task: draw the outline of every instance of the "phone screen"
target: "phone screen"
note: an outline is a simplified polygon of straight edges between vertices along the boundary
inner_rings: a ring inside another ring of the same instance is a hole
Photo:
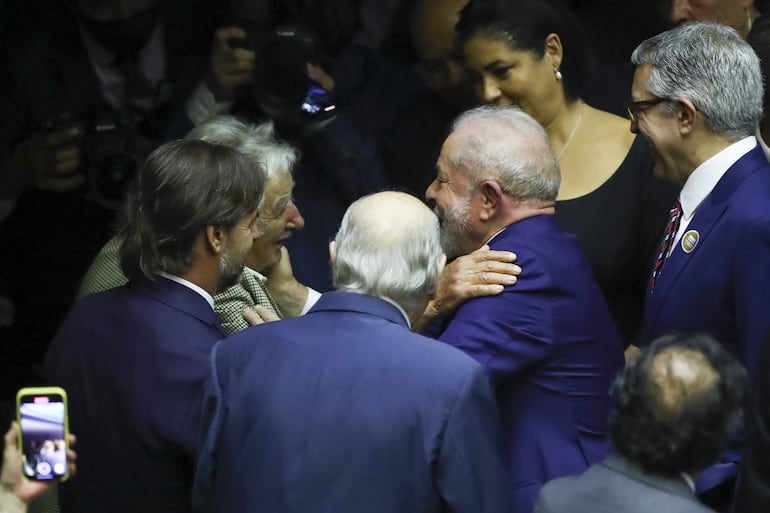
[[[319,84],[311,81],[305,99],[302,104],[301,109],[307,115],[314,118],[324,118],[329,117],[334,114],[336,107],[330,92],[325,89]]]
[[[64,395],[56,393],[32,393],[19,396],[19,416],[21,439],[21,448],[23,464],[23,473],[28,479],[39,480],[48,480],[63,477],[67,472],[66,417]]]

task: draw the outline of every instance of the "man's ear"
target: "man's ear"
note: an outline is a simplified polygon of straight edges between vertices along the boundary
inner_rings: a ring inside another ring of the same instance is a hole
[[[207,225],[205,230],[206,240],[208,246],[214,254],[219,254],[222,250],[224,246],[226,232],[221,226]]]
[[[486,221],[494,217],[500,207],[503,196],[502,190],[500,186],[496,181],[490,180],[485,180],[478,189],[482,197],[482,206],[480,216],[482,220]]]
[[[336,264],[336,260],[337,246],[336,240],[332,240],[329,244],[329,253],[331,265],[333,266]]]
[[[698,115],[698,111],[692,102],[686,98],[681,98],[677,100],[676,107],[676,114],[680,129],[680,133],[685,134],[690,133],[693,129],[696,119]]]

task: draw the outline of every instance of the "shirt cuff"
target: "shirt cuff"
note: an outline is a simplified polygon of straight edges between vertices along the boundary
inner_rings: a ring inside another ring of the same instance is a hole
[[[217,103],[213,93],[206,87],[205,83],[202,79],[186,103],[186,109],[188,116],[195,126],[199,125],[209,119],[217,115],[229,112],[232,106],[232,102],[221,102]]]
[[[306,301],[300,313],[302,315],[306,314],[318,300],[321,296],[321,293],[307,286],[308,293],[308,297],[307,295]]]

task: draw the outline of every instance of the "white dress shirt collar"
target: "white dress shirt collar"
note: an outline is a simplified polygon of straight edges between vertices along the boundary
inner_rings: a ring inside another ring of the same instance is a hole
[[[711,157],[695,169],[684,184],[679,197],[682,208],[683,221],[689,222],[692,217],[704,199],[708,196],[725,173],[734,163],[756,146],[757,142],[756,138],[752,135],[739,140]]]
[[[159,270],[158,275],[175,282],[187,287],[199,294],[207,301],[213,310],[214,308],[214,301],[212,296],[206,291],[197,285],[178,276],[173,275]]]

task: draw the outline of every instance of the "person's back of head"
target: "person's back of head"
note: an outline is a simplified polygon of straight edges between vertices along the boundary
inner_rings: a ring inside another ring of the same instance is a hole
[[[130,279],[147,278],[152,279],[161,271],[174,275],[181,275],[193,266],[193,246],[197,237],[209,226],[229,228],[246,215],[255,211],[262,196],[264,181],[261,171],[257,169],[236,150],[220,145],[198,140],[183,140],[166,143],[153,151],[137,174],[126,199],[126,220],[121,235],[120,261],[123,272]]]
[[[555,201],[560,185],[560,174],[557,160],[550,146],[548,138],[542,126],[530,116],[516,107],[504,107],[482,106],[461,114],[453,124],[450,137],[454,136],[455,148],[453,156],[453,165],[464,168],[470,177],[473,187],[486,180],[494,180],[500,185],[502,192],[519,202],[538,201]]]
[[[613,391],[617,404],[610,420],[610,432],[612,444],[617,452],[643,468],[646,472],[671,477],[684,472],[696,474],[715,461],[721,453],[729,430],[737,424],[746,387],[746,372],[734,356],[727,352],[711,337],[704,335],[670,336],[660,338],[634,356],[613,385]]]
[[[685,24],[645,40],[632,53],[632,62],[638,66],[652,66],[646,86],[653,95],[670,100],[667,107],[672,113],[678,108],[677,102],[681,97],[690,100],[696,109],[704,114],[707,124],[713,132],[733,141],[754,133],[762,113],[763,95],[763,85],[758,57],[752,49],[735,30],[727,26],[711,22],[694,22]]]
[[[427,299],[434,291],[445,261],[441,249],[437,217],[417,198],[401,192],[382,192],[358,199],[346,211],[333,244],[332,268],[334,285],[337,290],[359,293],[393,301],[400,305],[408,314],[422,301]]]

